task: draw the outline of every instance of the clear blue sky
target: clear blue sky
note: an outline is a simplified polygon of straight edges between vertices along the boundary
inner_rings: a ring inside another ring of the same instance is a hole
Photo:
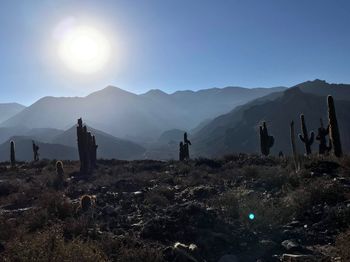
[[[139,93],[156,88],[169,92],[181,89],[198,89],[233,85],[250,87],[261,86],[266,87],[283,85],[290,86],[306,80],[318,78],[333,82],[350,83],[350,1],[346,0],[254,0],[142,0],[97,0],[67,1],[48,0],[14,1],[0,2],[0,102],[16,101],[27,105],[45,95],[64,96],[84,95],[110,84],[134,92]],[[107,38],[113,39],[112,46],[116,51],[108,68],[101,73],[89,75],[80,75],[65,68],[56,56],[56,44],[51,35],[57,24],[68,17],[74,17],[79,21],[95,24],[109,33]]]

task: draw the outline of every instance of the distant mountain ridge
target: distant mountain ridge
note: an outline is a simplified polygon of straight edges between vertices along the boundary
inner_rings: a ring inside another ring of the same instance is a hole
[[[275,137],[275,143],[272,149],[272,153],[277,154],[280,150],[286,153],[290,153],[290,146],[289,127],[290,121],[294,121],[297,134],[300,132],[300,113],[305,114],[306,123],[309,131],[313,130],[316,134],[319,126],[319,120],[321,117],[326,124],[327,120],[327,107],[326,96],[330,94],[343,100],[336,99],[335,103],[342,141],[345,151],[350,151],[350,85],[342,85],[342,95],[337,94],[339,86],[335,89],[333,84],[324,84],[324,81],[316,80],[302,83],[282,92],[257,99],[242,106],[238,107],[229,113],[217,117],[197,132],[193,137],[194,150],[197,155],[212,156],[217,156],[235,152],[245,152],[250,153],[255,152],[260,153],[258,130],[258,126],[263,121],[267,122],[269,133]],[[298,152],[303,153],[303,146],[297,137]],[[318,143],[316,140],[312,147],[315,152],[318,148]],[[321,83],[322,87],[317,87]]]
[[[84,97],[44,97],[9,119],[1,123],[0,127],[10,127],[23,126],[29,128],[40,128],[67,129],[75,123],[77,118],[81,117],[86,120],[87,124],[117,137],[141,141],[152,139],[157,139],[162,132],[175,128],[188,130],[195,127],[204,120],[228,112],[237,106],[270,93],[283,90],[283,87],[269,88],[243,88],[235,87],[217,88],[195,91],[178,91],[172,94],[167,94],[159,90],[152,90],[144,94],[137,95],[119,88],[110,86]]]
[[[27,107],[17,103],[0,103],[0,123],[12,117],[20,112]]]

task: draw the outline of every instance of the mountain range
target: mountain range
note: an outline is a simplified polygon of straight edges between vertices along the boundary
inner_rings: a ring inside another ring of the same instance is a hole
[[[77,159],[76,130],[75,125],[77,118],[82,117],[98,141],[98,158],[137,159],[173,159],[178,157],[178,143],[182,138],[183,132],[187,131],[192,142],[191,153],[193,157],[203,156],[214,157],[236,152],[259,152],[258,126],[262,121],[266,121],[270,132],[276,139],[271,151],[272,155],[282,151],[286,154],[290,153],[289,128],[290,120],[295,122],[296,131],[300,132],[300,114],[304,113],[309,131],[317,131],[320,117],[326,124],[327,118],[326,96],[330,94],[335,98],[336,107],[342,140],[345,151],[350,151],[350,85],[342,84],[330,84],[321,80],[305,82],[289,88],[280,87],[268,88],[247,88],[237,87],[215,88],[196,91],[178,91],[172,94],[168,94],[159,90],[151,90],[144,94],[139,95],[111,86],[84,97],[45,97],[27,107],[16,104],[0,104],[0,115],[3,120],[0,126],[0,161],[8,160],[10,140],[15,140],[19,160],[32,160],[31,143],[33,139],[39,144],[42,158]],[[303,153],[303,145],[298,139],[297,145],[299,152]],[[317,151],[317,140],[313,145],[313,150]]]
[[[171,129],[190,129],[195,127],[204,120],[213,118],[228,112],[237,106],[273,92],[283,90],[283,87],[269,88],[243,88],[237,87],[215,88],[197,91],[179,91],[172,94],[167,94],[159,90],[152,90],[144,94],[139,95],[114,87],[110,86],[84,97],[44,97],[15,115],[2,122],[0,127],[11,128],[21,126],[27,128],[51,128],[65,130],[74,125],[77,118],[82,117],[88,125],[117,137],[137,141],[156,140],[162,132]]]

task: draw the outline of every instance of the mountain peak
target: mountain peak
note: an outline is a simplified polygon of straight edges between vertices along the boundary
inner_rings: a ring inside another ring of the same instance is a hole
[[[168,94],[163,91],[159,89],[150,89],[149,91],[143,94],[143,95],[152,96],[167,96]]]
[[[129,95],[136,96],[135,94],[120,88],[110,85],[108,85],[108,86],[102,89],[92,93],[87,96],[88,97],[99,95],[105,96],[105,95],[109,96],[120,95]]]

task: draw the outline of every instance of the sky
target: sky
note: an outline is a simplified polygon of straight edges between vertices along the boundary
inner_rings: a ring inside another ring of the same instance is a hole
[[[179,90],[195,90],[214,87],[236,86],[255,87],[291,86],[307,80],[320,79],[335,83],[350,83],[350,0],[292,0],[175,0],[66,0],[12,0],[0,2],[0,102],[17,102],[28,105],[45,96],[83,96],[111,85],[136,93],[142,93],[152,89],[160,89],[169,93]],[[74,19],[75,23],[95,28],[107,39],[110,46],[108,61],[101,70],[87,74],[73,71],[65,65],[58,55],[59,43],[55,36],[58,26],[68,19]]]

